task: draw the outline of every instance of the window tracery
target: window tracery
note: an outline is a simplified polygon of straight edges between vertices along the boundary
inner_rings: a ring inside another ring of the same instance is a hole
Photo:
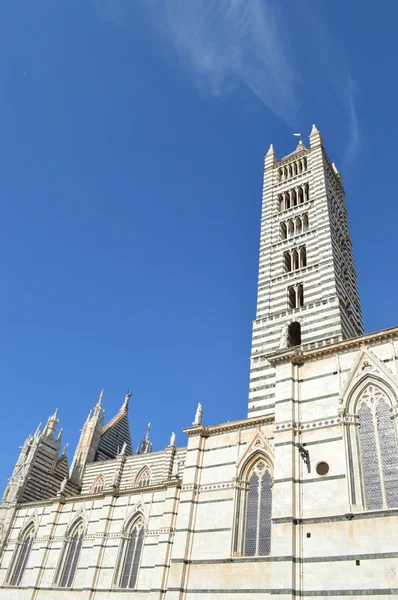
[[[264,457],[260,457],[253,465],[247,470],[242,482],[243,486],[239,493],[235,537],[235,551],[245,556],[266,556],[270,554],[271,548],[271,526],[272,504],[272,478],[270,466]]]
[[[132,525],[122,541],[120,552],[120,559],[117,563],[122,565],[120,571],[117,575],[117,583],[120,588],[125,588],[132,589],[136,587],[145,533],[145,523],[141,515],[134,520]]]
[[[26,569],[31,551],[34,538],[34,527],[32,523],[27,529],[20,539],[18,540],[16,549],[14,554],[14,558],[11,565],[11,570],[8,579],[11,586],[18,586],[21,584],[22,578]]]
[[[359,428],[360,451],[364,494],[364,505],[369,509],[378,509],[398,506],[398,456],[397,437],[395,427],[391,417],[390,402],[383,391],[375,385],[369,385],[362,393],[358,402],[357,409]]]
[[[139,487],[146,487],[150,485],[151,483],[151,475],[150,471],[148,467],[144,467],[139,473],[137,476],[136,481],[136,486]]]
[[[77,524],[73,527],[69,536],[68,536],[64,546],[58,572],[57,582],[59,587],[68,588],[72,586],[76,571],[82,547],[84,534],[84,525],[83,520],[80,519]]]
[[[90,493],[99,493],[103,491],[105,483],[104,477],[101,473],[94,481],[90,489]]]

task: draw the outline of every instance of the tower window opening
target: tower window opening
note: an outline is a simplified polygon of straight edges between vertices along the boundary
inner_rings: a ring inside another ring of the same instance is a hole
[[[303,216],[303,232],[304,232],[308,231],[309,225],[308,216],[309,215],[305,214]]]
[[[302,268],[307,266],[307,264],[306,249],[305,246],[301,247],[299,251],[300,257],[299,264],[301,265],[297,268]]]
[[[292,286],[288,288],[288,300],[289,308],[291,309],[295,309],[296,307],[296,293],[295,286]]]
[[[290,201],[290,194],[287,192],[286,191],[284,195],[285,199],[285,210],[290,209],[291,206]]]
[[[303,190],[301,186],[298,189],[298,204],[303,204],[304,201]]]
[[[297,287],[297,306],[298,308],[303,306],[304,304],[304,303],[303,284],[298,284]]]
[[[299,255],[296,249],[294,249],[292,253],[292,270],[296,270],[300,268],[299,263]]]
[[[297,217],[295,223],[295,227],[296,235],[300,235],[302,231],[302,221],[300,217]]]
[[[297,205],[297,194],[295,189],[294,188],[291,192],[292,204],[293,207],[296,207]]]
[[[287,228],[286,223],[281,223],[280,227],[280,231],[281,239],[283,240],[287,239]]]
[[[299,322],[294,322],[289,325],[288,330],[288,347],[293,347],[301,344],[301,326]]]
[[[290,272],[292,269],[292,263],[291,256],[289,252],[286,252],[284,255],[284,260],[285,272]]]
[[[291,219],[288,223],[288,237],[291,238],[294,236],[294,224],[292,220]]]

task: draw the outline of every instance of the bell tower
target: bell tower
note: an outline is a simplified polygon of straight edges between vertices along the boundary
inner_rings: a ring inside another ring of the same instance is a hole
[[[248,416],[258,416],[273,412],[275,404],[274,390],[275,382],[274,370],[266,356],[294,347],[308,349],[334,343],[363,334],[362,316],[342,179],[335,165],[331,163],[325,151],[321,134],[313,124],[308,149],[301,140],[293,152],[278,161],[272,144],[265,156],[262,205],[259,272],[256,319],[253,324],[249,402]]]

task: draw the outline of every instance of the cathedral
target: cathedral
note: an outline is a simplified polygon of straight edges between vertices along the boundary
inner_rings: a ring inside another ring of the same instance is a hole
[[[70,465],[56,412],[25,441],[0,503],[0,600],[109,600],[113,599],[158,600],[234,600],[361,597],[380,598],[398,596],[398,458],[397,435],[398,395],[398,327],[364,335],[343,184],[337,167],[328,159],[320,132],[313,125],[307,146],[301,140],[294,151],[279,161],[271,144],[264,162],[257,310],[253,326],[249,395],[247,419],[208,425],[199,404],[185,433],[187,446],[176,448],[174,433],[167,448],[152,452],[150,428],[134,454],[128,420],[130,393],[122,400],[119,412],[105,424],[102,393],[82,426],[80,438]]]

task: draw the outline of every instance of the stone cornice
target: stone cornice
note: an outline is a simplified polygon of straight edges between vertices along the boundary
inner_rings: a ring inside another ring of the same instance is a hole
[[[340,342],[305,351],[298,348],[283,350],[271,354],[259,353],[255,355],[255,358],[264,357],[273,365],[290,362],[294,364],[300,364],[331,355],[340,354],[361,347],[361,345],[372,345],[394,339],[398,339],[398,327],[393,327],[357,337],[344,340]]]
[[[63,504],[79,502],[85,502],[89,500],[94,500],[99,498],[112,497],[117,497],[151,492],[172,487],[181,487],[181,479],[174,478],[164,482],[144,487],[131,487],[116,491],[108,489],[98,493],[89,493],[76,496],[62,497],[57,496],[52,498],[36,501],[19,503],[13,506],[17,508],[25,508],[49,505],[54,504]]]
[[[270,416],[264,416],[248,418],[243,419],[210,426],[201,425],[199,426],[194,426],[184,429],[183,432],[190,437],[195,436],[207,437],[231,431],[250,428],[274,422],[274,415]]]

